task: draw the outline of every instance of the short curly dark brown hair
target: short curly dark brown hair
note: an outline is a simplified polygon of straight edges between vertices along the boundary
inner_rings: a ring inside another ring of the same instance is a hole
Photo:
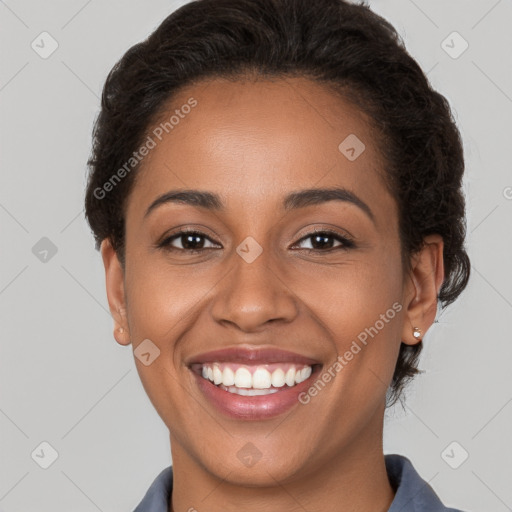
[[[465,204],[462,188],[464,165],[462,142],[447,100],[432,88],[419,66],[406,50],[403,41],[392,26],[363,3],[358,5],[341,0],[199,0],[186,4],[168,16],[146,40],[131,47],[110,72],[103,89],[101,110],[94,126],[93,143],[85,201],[86,216],[94,234],[97,249],[105,238],[109,238],[124,265],[124,210],[137,167],[109,188],[106,199],[104,186],[118,169],[122,168],[141,144],[153,122],[161,116],[169,101],[181,88],[209,78],[220,77],[235,79],[251,75],[281,78],[296,76],[310,78],[338,92],[370,117],[386,167],[387,184],[398,205],[403,260],[407,266],[411,254],[419,250],[426,235],[437,233],[443,237],[445,278],[438,297],[442,308],[453,302],[467,285],[470,272],[469,258],[464,248],[465,230]],[[392,381],[388,404],[397,401],[406,382],[419,372],[416,365],[422,345],[410,346],[402,343]]]

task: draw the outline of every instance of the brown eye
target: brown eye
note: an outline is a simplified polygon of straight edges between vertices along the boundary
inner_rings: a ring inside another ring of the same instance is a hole
[[[316,231],[302,238],[298,243],[311,240],[310,247],[302,247],[303,249],[324,252],[337,249],[346,249],[356,246],[353,242],[344,236],[332,231]],[[337,241],[339,245],[334,245]]]
[[[210,240],[205,234],[198,231],[180,231],[167,238],[160,243],[158,246],[167,250],[176,251],[182,251],[194,253],[219,246]],[[209,243],[212,245],[204,245]]]

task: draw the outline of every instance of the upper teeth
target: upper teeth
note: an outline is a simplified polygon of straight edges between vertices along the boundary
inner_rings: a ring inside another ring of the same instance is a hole
[[[217,385],[234,386],[241,388],[268,389],[272,387],[293,386],[309,378],[312,372],[312,366],[297,365],[292,363],[280,364],[269,364],[253,366],[217,362],[213,363],[207,363],[202,366],[202,376]]]

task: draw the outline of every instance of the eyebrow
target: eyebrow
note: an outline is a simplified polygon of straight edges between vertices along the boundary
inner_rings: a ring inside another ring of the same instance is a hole
[[[369,206],[355,194],[348,189],[337,187],[330,188],[320,188],[306,189],[290,193],[284,198],[283,205],[284,210],[288,211],[331,201],[341,201],[351,203],[358,207],[375,223],[375,218],[373,213]],[[155,200],[151,204],[147,209],[144,217],[146,217],[154,210],[161,205],[171,203],[185,204],[201,208],[212,211],[224,211],[225,207],[219,195],[218,194],[199,190],[183,190],[181,191],[170,191],[160,196]]]

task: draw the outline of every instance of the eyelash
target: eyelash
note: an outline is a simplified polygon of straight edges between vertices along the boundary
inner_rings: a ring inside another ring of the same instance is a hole
[[[310,252],[315,252],[326,253],[338,250],[347,250],[355,247],[355,243],[350,239],[332,230],[318,229],[309,233],[300,239],[295,245],[317,235],[325,235],[334,238],[343,244],[341,246],[330,248],[326,250],[318,249],[301,249]],[[209,249],[211,248],[195,249],[182,249],[171,246],[171,242],[179,238],[184,235],[191,234],[206,238],[211,242],[214,243],[206,234],[196,230],[190,229],[192,230],[183,230],[173,234],[165,239],[156,246],[159,248],[173,252],[177,251],[192,254],[197,254]]]

